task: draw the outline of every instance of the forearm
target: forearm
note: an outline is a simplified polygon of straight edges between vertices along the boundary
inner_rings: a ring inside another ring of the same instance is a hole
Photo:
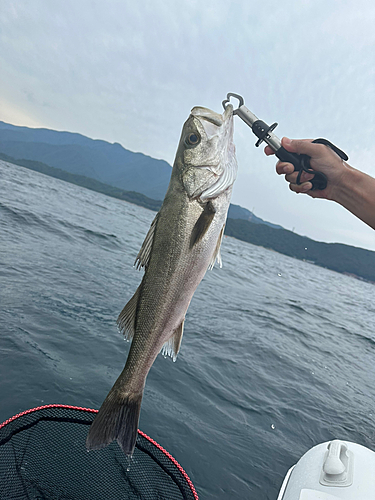
[[[279,175],[284,174],[291,190],[297,193],[305,193],[314,198],[321,198],[336,201],[375,230],[375,179],[343,162],[331,149],[324,145],[314,143],[310,140],[291,140],[285,137],[281,140],[283,147],[292,153],[305,154],[311,157],[310,164],[312,169],[323,173],[327,176],[328,184],[324,190],[311,190],[312,186],[311,181],[313,175],[302,173],[302,184],[297,184],[297,175],[292,164],[279,161],[276,166],[276,170]],[[268,145],[265,150],[267,155],[272,154],[273,150]]]
[[[375,179],[366,174],[347,165],[345,172],[342,176],[341,181],[335,188],[331,198],[333,200],[340,204],[375,230]]]

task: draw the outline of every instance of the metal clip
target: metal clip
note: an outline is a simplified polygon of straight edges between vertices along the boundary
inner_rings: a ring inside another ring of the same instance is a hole
[[[238,109],[242,106],[244,105],[244,98],[241,96],[237,94],[233,93],[228,93],[227,95],[227,99],[223,100],[222,103],[224,110],[226,109],[226,106],[229,102],[230,104],[230,98],[233,97],[237,99],[238,99],[239,103],[238,108],[234,109],[233,114],[234,115],[238,114]]]
[[[286,162],[293,164],[295,171],[299,171],[296,183],[301,184],[301,176],[303,171],[314,176],[310,181],[312,184],[312,190],[317,189],[322,190],[326,188],[328,180],[325,174],[310,168],[310,157],[306,155],[288,152],[282,145],[280,140],[273,132],[278,124],[274,123],[269,126],[250,111],[244,104],[244,98],[236,93],[228,93],[226,98],[222,103],[225,110],[230,101],[231,97],[238,99],[239,103],[238,107],[233,112],[233,114],[239,116],[252,130],[258,139],[255,145],[257,147],[264,142],[272,149],[280,160]],[[330,148],[344,160],[348,160],[348,155],[327,140],[319,138],[311,142],[323,144]]]

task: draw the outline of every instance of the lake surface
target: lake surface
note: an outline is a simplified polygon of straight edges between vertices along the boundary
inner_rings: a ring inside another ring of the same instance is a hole
[[[176,363],[159,355],[149,374],[142,405],[140,428],[170,452],[189,474],[202,500],[242,499],[275,500],[285,473],[311,446],[337,437],[375,449],[375,289],[373,285],[227,237],[222,244],[223,267],[208,272],[196,292],[186,317],[183,341]],[[0,161],[0,422],[21,411],[44,404],[57,403],[98,408],[124,366],[129,346],[117,331],[116,318],[139,284],[142,274],[132,266],[155,213],[147,210],[26,169]]]

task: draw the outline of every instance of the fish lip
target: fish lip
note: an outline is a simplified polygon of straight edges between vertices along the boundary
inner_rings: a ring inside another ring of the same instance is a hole
[[[201,202],[216,198],[231,188],[235,180],[237,172],[237,164],[235,156],[235,148],[233,142],[234,121],[233,106],[228,103],[222,115],[209,109],[198,106],[192,109],[188,121],[192,120],[201,136],[205,139],[201,147],[196,156],[192,156],[194,149],[189,148],[184,150],[184,161],[185,167],[200,168],[210,170],[214,175],[214,179],[207,185],[197,186],[194,192],[191,196]]]
[[[233,106],[230,104],[228,104],[225,109],[224,113],[222,114],[217,113],[207,108],[199,106],[194,107],[191,111],[191,115],[199,119],[202,119],[211,123],[219,127],[220,127],[229,119],[233,116]]]
[[[233,106],[229,103],[222,115],[208,108],[199,106],[195,107],[191,110],[190,118],[197,123],[198,129],[200,132],[204,132],[208,140],[210,140],[214,137],[225,137],[230,130],[233,134]],[[229,135],[233,135],[230,132]]]
[[[233,118],[234,114],[234,110],[233,105],[229,103],[229,104],[226,105],[225,110],[222,116],[223,116],[224,122]]]

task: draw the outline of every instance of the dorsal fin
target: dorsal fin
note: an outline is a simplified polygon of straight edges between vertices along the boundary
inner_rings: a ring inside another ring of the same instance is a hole
[[[156,225],[158,219],[159,213],[157,213],[154,219],[151,224],[150,228],[147,234],[139,252],[134,263],[137,269],[141,269],[143,267],[146,269],[149,263],[152,247],[153,241]]]
[[[215,264],[216,259],[218,263],[220,268],[222,268],[222,261],[220,251],[222,241],[224,233],[225,225],[226,224],[224,224],[220,232],[219,236],[211,261],[208,268],[209,269],[211,270],[214,266]]]
[[[126,340],[131,341],[133,338],[135,331],[135,323],[137,306],[140,292],[141,284],[137,289],[132,298],[130,299],[121,312],[117,320],[117,324],[120,331],[124,336]]]
[[[172,357],[173,361],[176,361],[177,355],[179,351],[182,339],[183,333],[184,320],[182,320],[181,324],[175,329],[172,335],[167,342],[165,342],[161,350],[161,352],[164,356],[168,355]]]
[[[190,242],[190,249],[194,247],[195,244],[201,240],[207,231],[213,219],[216,212],[212,202],[208,201],[205,205],[204,209],[200,216],[196,222],[192,231]]]

